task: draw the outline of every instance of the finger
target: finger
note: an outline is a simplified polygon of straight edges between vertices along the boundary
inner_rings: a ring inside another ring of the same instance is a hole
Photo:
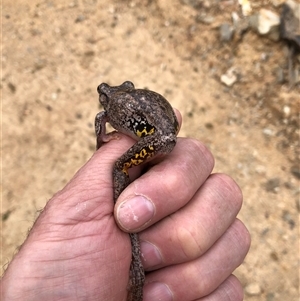
[[[244,225],[238,220],[237,219],[219,240],[201,257],[192,261],[176,265],[166,267],[148,274],[146,278],[145,296],[144,300],[158,300],[159,295],[155,296],[156,292],[156,287],[165,288],[164,294],[167,294],[167,289],[173,297],[172,301],[193,300],[206,296],[210,294],[231,275],[234,270],[241,264],[249,249],[250,243],[250,238],[249,233]]]
[[[219,300],[226,301],[242,301],[243,299],[244,294],[243,292],[243,288],[240,282],[234,275],[230,275],[219,287],[210,294],[202,298],[201,298],[194,301],[221,301]]]
[[[115,209],[115,216],[121,228],[125,231],[139,231],[153,224],[184,206],[192,197],[202,184],[207,178],[211,172],[214,164],[213,158],[210,152],[203,144],[198,141],[191,139],[179,138],[177,144],[173,151],[160,162],[149,170],[125,189],[116,204]]]
[[[71,181],[67,184],[65,188],[58,192],[56,196],[62,199],[67,199],[68,201],[60,205],[66,207],[65,211],[73,216],[74,210],[69,210],[70,206],[76,206],[76,211],[81,216],[83,211],[81,210],[84,206],[84,213],[87,218],[99,217],[101,215],[111,214],[114,206],[113,197],[112,175],[112,171],[114,164],[118,158],[130,148],[136,141],[128,136],[120,133],[116,133],[114,138],[107,143],[103,144],[100,149],[96,151],[90,159],[76,174]],[[175,113],[181,126],[182,119],[179,111],[174,109]],[[135,168],[135,178],[139,175],[142,167]]]
[[[219,287],[210,294],[202,298],[194,300],[195,301],[243,301],[243,289],[241,284],[237,278],[233,275],[230,275]],[[144,296],[144,301],[151,300],[171,300],[173,301],[172,294],[168,288],[164,285],[160,283],[155,282],[147,285],[144,290],[145,298]],[[184,299],[182,301],[188,300],[189,299]]]
[[[199,257],[209,249],[223,234],[233,222],[242,205],[242,195],[240,190],[236,183],[228,176],[224,174],[212,174],[196,193],[188,204],[173,214],[169,217],[162,220],[153,227],[148,228],[140,234],[142,251],[144,260],[144,267],[149,270],[157,269],[167,265],[189,261]]]

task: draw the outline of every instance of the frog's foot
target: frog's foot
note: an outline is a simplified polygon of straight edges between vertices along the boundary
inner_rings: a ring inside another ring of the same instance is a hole
[[[129,233],[132,247],[132,259],[130,269],[130,277],[127,289],[128,291],[127,301],[131,301],[142,300],[143,298],[143,288],[145,281],[145,274],[144,269],[142,263],[140,259],[141,258],[140,243],[139,238],[137,233]]]
[[[105,134],[101,136],[97,137],[97,149],[99,149],[103,144],[108,142],[112,140],[119,140],[120,138],[120,136],[118,132],[116,131],[112,131],[112,132]]]

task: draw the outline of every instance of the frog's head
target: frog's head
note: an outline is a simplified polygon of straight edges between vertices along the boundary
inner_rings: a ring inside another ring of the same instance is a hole
[[[109,86],[109,85],[105,83],[101,83],[97,88],[97,91],[99,95],[99,101],[103,106],[105,109],[110,99],[114,98],[114,95],[122,93],[130,92],[131,91],[135,88],[133,83],[129,81],[125,81],[124,83],[119,86]]]

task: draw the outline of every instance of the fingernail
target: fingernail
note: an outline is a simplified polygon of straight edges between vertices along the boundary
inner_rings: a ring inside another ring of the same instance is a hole
[[[171,301],[173,300],[173,296],[169,288],[166,284],[157,282],[153,282],[148,284],[144,287],[144,296],[143,300],[146,301],[160,300],[161,301]]]
[[[133,198],[125,201],[118,207],[117,215],[119,222],[124,229],[131,230],[137,229],[142,226],[146,223],[153,217],[155,209],[154,208],[153,203],[146,198],[142,196],[136,196]]]
[[[157,247],[154,245],[146,241],[141,241],[140,247],[141,245],[142,259],[144,268],[153,268],[161,264],[162,262],[162,258],[160,253]]]

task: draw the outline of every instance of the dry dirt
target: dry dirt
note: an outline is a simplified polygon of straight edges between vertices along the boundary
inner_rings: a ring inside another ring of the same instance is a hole
[[[215,171],[228,173],[240,184],[244,194],[244,202],[239,218],[246,224],[252,235],[252,246],[245,261],[236,273],[246,290],[245,300],[271,301],[280,300],[299,300],[299,163],[297,157],[299,140],[299,85],[290,91],[286,82],[280,83],[277,75],[280,68],[287,74],[287,48],[283,42],[273,42],[250,31],[228,43],[220,42],[218,27],[225,22],[231,23],[231,12],[240,12],[237,1],[180,1],[176,0],[136,1],[72,0],[66,1],[15,1],[3,0],[2,22],[2,79],[1,83],[2,101],[2,219],[1,264],[4,268],[24,239],[37,214],[51,196],[65,185],[72,176],[91,156],[95,147],[93,123],[95,115],[99,110],[96,88],[101,81],[116,85],[130,79],[139,88],[147,87],[164,95],[183,115],[183,125],[180,135],[194,137],[205,142],[216,157]],[[232,87],[225,87],[219,77],[231,67],[237,68],[238,80]],[[255,12],[261,7],[279,11],[268,1],[251,1]],[[199,14],[215,18],[208,25],[200,21]]]

